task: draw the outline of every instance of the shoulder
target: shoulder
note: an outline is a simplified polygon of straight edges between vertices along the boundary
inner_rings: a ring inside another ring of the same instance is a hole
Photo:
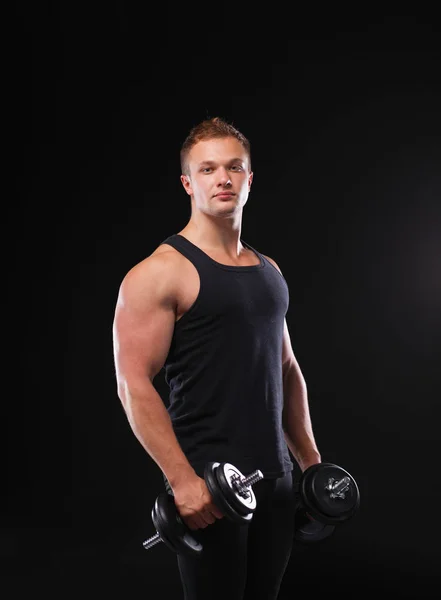
[[[184,258],[183,255],[170,246],[165,244],[161,244],[148,256],[130,268],[123,278],[120,287],[120,292],[129,296],[155,293],[159,295],[173,293],[177,281],[182,270],[182,266]]]
[[[261,255],[266,259],[281,273],[283,273],[282,272],[280,268],[276,262],[275,260],[268,256],[264,254]]]

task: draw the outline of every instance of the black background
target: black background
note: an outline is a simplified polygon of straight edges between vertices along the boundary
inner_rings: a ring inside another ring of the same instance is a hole
[[[116,394],[111,329],[117,290],[125,272],[189,219],[189,201],[179,181],[179,147],[190,127],[207,116],[223,115],[251,139],[254,183],[244,214],[242,239],[277,261],[290,285],[289,326],[294,350],[306,377],[315,432],[323,460],[340,463],[357,479],[361,494],[360,512],[322,545],[294,548],[279,598],[315,591],[334,597],[385,592],[393,597],[426,598],[439,582],[439,422],[441,335],[441,126],[440,27],[434,15],[407,16],[295,11],[290,17],[277,5],[260,10],[238,6],[139,10],[115,1],[99,7],[69,3],[17,3],[8,53],[5,121],[12,129],[5,180],[15,183],[15,196],[4,195],[3,271],[5,284],[3,430],[5,442],[0,545],[5,598],[22,597],[30,590],[61,597],[103,597],[113,593],[126,597],[181,598],[175,558],[163,543],[146,553],[140,543],[154,532],[149,512],[162,485],[161,473],[133,436]],[[155,382],[165,401],[167,392],[161,374]]]

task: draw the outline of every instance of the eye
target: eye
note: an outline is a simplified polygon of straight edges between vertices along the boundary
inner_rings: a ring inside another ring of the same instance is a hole
[[[205,167],[200,170],[204,173],[210,172],[212,169],[209,167]]]
[[[231,169],[235,171],[242,171],[243,169],[244,168],[240,165],[232,165]]]

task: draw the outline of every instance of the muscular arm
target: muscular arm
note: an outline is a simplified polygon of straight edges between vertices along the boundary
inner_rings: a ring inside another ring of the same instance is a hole
[[[315,440],[310,415],[306,383],[292,349],[287,325],[285,320],[284,329],[282,359],[284,400],[283,417],[283,426],[288,446],[302,471],[313,464],[321,462],[321,458]]]
[[[115,310],[113,326],[113,344],[118,394],[133,432],[143,447],[166,476],[174,492],[176,504],[183,518],[192,529],[203,527],[214,520],[212,516],[203,519],[198,512],[206,510],[219,519],[222,515],[211,504],[211,499],[204,483],[196,474],[182,450],[175,435],[170,418],[162,399],[153,385],[153,380],[164,364],[169,351],[175,323],[176,307],[176,288],[175,265],[169,254],[163,253],[151,256],[130,270],[121,283]]]
[[[114,354],[118,394],[133,432],[144,448],[161,469],[172,484],[183,472],[191,468],[176,439],[168,413],[160,396],[153,385],[153,380],[164,364],[171,342],[175,320],[175,314],[170,286],[167,282],[167,278],[161,277],[165,266],[163,257],[155,256],[134,267],[125,277],[120,288],[116,306],[113,328]]]

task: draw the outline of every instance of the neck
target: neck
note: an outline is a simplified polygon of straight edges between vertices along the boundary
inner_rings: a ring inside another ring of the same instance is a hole
[[[240,243],[242,215],[235,215],[234,218],[222,219],[198,213],[197,217],[194,213],[185,227],[180,233],[186,237],[196,245],[204,248],[222,251],[233,256],[238,254],[243,247]]]

